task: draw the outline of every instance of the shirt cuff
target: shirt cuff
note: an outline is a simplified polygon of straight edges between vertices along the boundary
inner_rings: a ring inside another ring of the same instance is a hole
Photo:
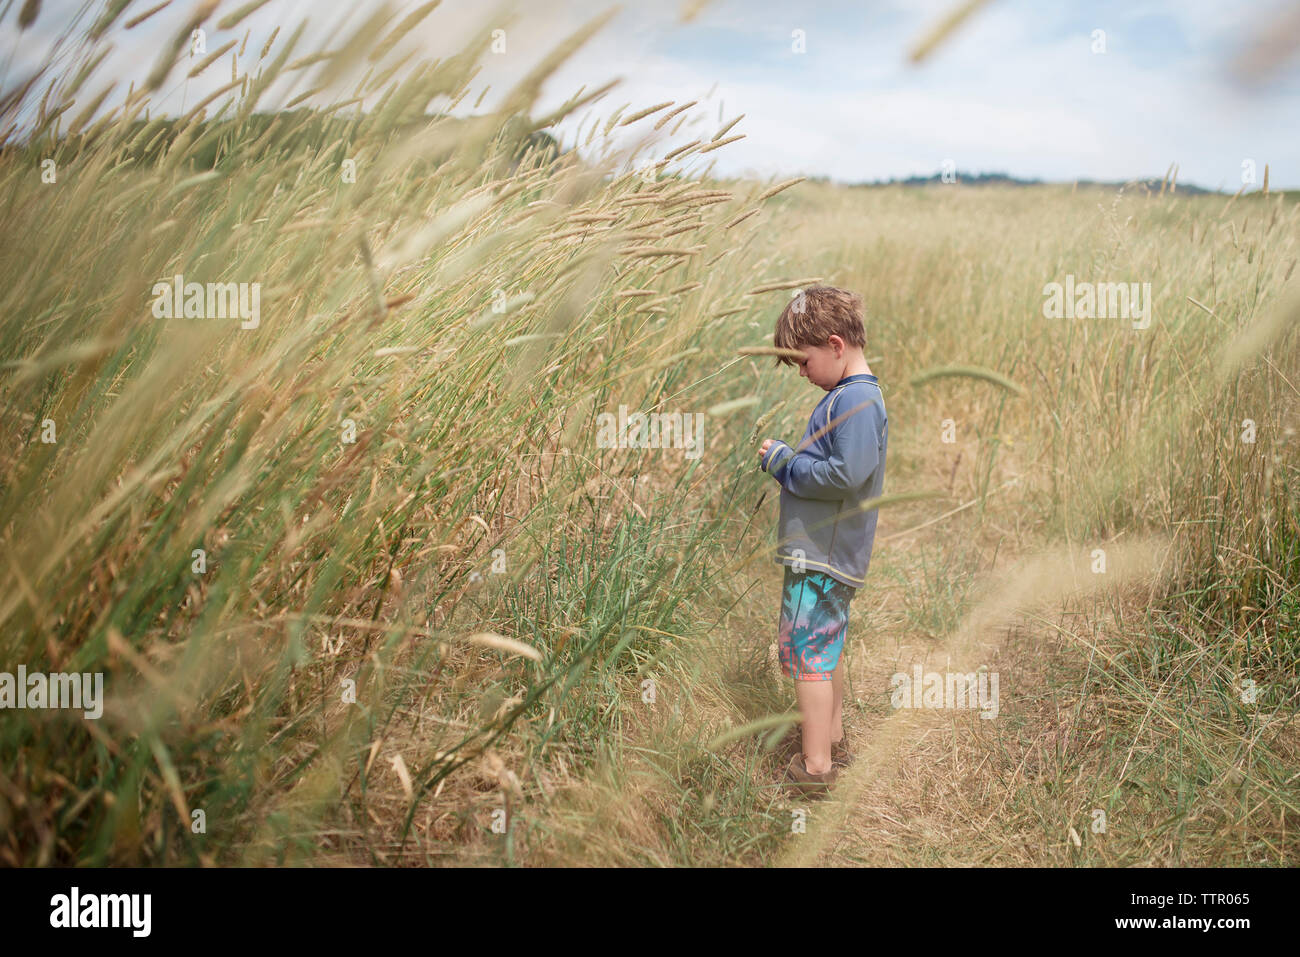
[[[780,440],[774,440],[761,462],[762,469],[770,474],[780,482],[784,471],[795,453],[787,444]]]

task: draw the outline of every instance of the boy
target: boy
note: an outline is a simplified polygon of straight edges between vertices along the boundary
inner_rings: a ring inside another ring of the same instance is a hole
[[[814,285],[795,297],[779,317],[774,337],[776,347],[804,352],[802,361],[779,356],[778,363],[797,364],[801,375],[828,392],[814,409],[803,439],[795,449],[780,440],[765,439],[759,450],[760,467],[781,484],[777,562],[785,566],[779,634],[780,663],[784,672],[794,679],[802,724],[802,753],[793,754],[786,772],[798,786],[825,790],[838,776],[832,755],[833,745],[841,760],[847,760],[842,721],[843,684],[840,664],[851,599],[866,577],[877,521],[877,510],[862,511],[861,504],[882,494],[886,455],[888,423],[880,387],[864,357],[865,336],[860,296],[839,288]]]

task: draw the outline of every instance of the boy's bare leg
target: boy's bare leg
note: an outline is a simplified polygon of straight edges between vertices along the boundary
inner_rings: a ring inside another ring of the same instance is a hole
[[[842,721],[843,687],[843,677],[842,673],[844,658],[842,653],[832,674],[833,708],[830,729],[830,739],[832,743],[840,743],[844,738],[844,733]]]
[[[802,750],[806,769],[813,774],[825,773],[831,769],[831,740],[834,699],[833,681],[819,680],[795,680],[796,696],[802,719]]]

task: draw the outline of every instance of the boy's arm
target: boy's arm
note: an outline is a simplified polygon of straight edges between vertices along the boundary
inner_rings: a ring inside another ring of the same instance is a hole
[[[833,418],[835,422],[830,431],[831,447],[829,459],[821,460],[805,452],[796,452],[783,442],[775,441],[761,465],[790,493],[803,498],[829,500],[844,499],[851,490],[861,487],[878,465],[879,459],[875,422],[877,417],[870,407],[877,402],[872,398],[854,409]]]

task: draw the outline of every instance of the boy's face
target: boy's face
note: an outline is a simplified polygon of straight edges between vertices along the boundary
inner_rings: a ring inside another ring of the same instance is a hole
[[[806,354],[805,360],[798,363],[799,374],[826,391],[833,389],[843,376],[844,365],[844,342],[837,336],[831,336],[828,343],[820,346],[801,344],[798,348]]]

